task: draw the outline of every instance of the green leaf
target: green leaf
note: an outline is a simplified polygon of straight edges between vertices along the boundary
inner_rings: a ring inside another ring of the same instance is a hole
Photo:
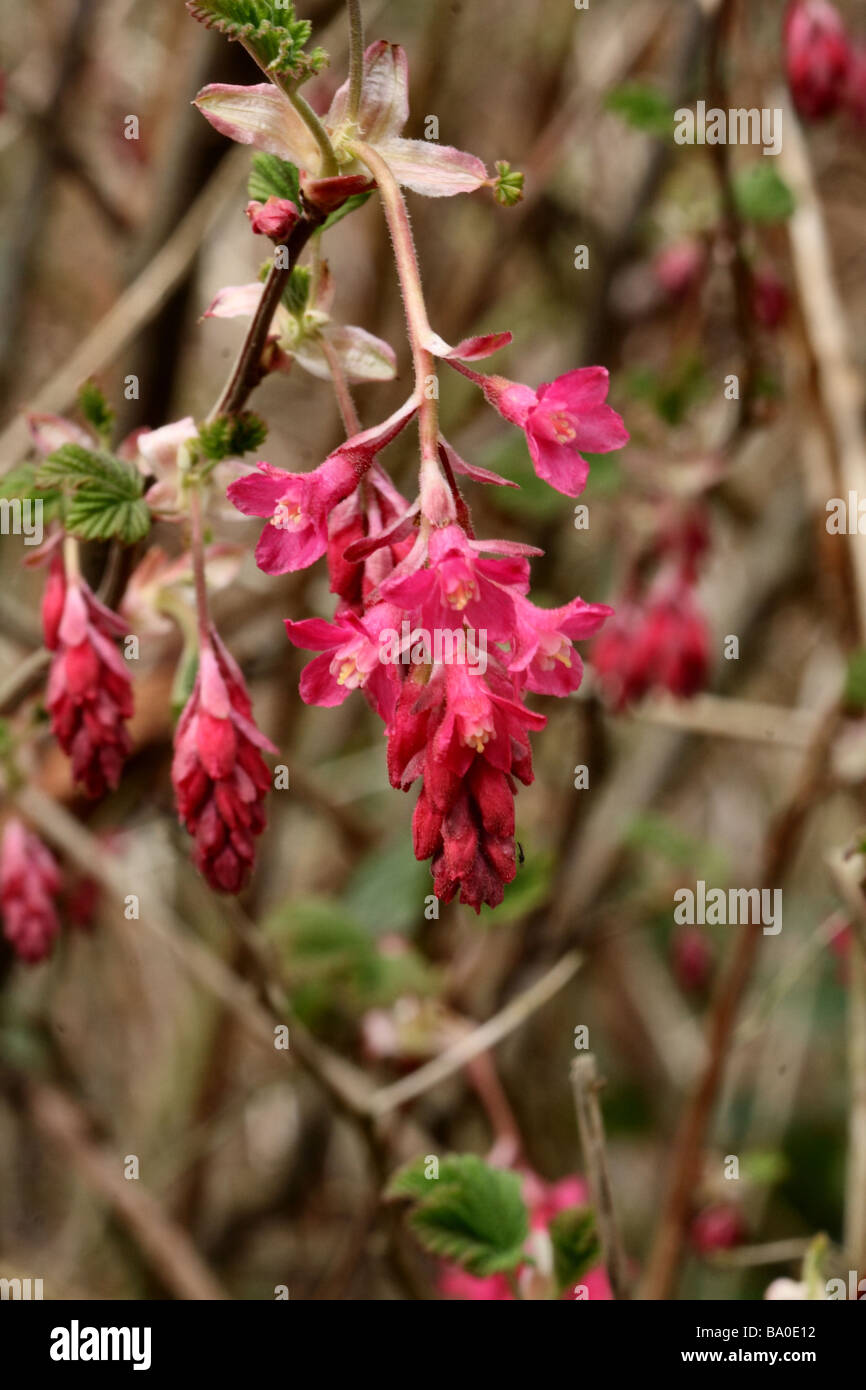
[[[296,266],[292,271],[282,297],[283,304],[293,316],[300,317],[307,308],[312,280],[312,271],[307,267]]]
[[[368,201],[372,194],[372,190],[351,196],[338,208],[329,215],[322,225],[321,231],[328,230]]]
[[[115,539],[126,545],[131,545],[141,540],[148,534],[151,524],[151,515],[147,504],[142,500],[119,502],[98,488],[84,487],[77,492],[70,503],[65,516],[66,531],[80,539],[105,541]]]
[[[300,199],[299,173],[295,165],[272,154],[264,153],[256,153],[253,157],[251,170],[248,183],[248,193],[251,200],[266,203],[271,196],[298,203]]]
[[[36,472],[36,487],[59,488],[68,499],[64,521],[69,533],[85,540],[119,540],[125,544],[133,544],[148,533],[151,521],[149,509],[143,498],[144,480],[134,465],[101,451],[93,451],[76,444],[65,444],[41,463]]]
[[[328,57],[320,48],[307,55],[304,50],[313,29],[309,20],[297,20],[291,0],[279,5],[276,0],[187,0],[187,8],[193,17],[208,27],[216,29],[231,40],[240,41],[251,50],[262,67],[276,74],[302,79],[321,69]]]
[[[37,485],[37,466],[32,463],[22,463],[0,478],[0,498],[41,501],[43,505],[43,523],[48,523],[62,514],[62,494],[55,490],[42,490]]]
[[[559,1212],[550,1223],[548,1229],[553,1246],[554,1274],[559,1295],[578,1284],[585,1273],[599,1262],[601,1254],[593,1210],[586,1207],[576,1207]]]
[[[605,100],[606,109],[618,115],[632,127],[645,133],[660,137],[672,137],[674,128],[674,112],[672,104],[662,90],[650,84],[634,82],[622,84],[609,92]]]
[[[866,649],[862,648],[854,652],[849,659],[848,663],[844,693],[844,703],[853,708],[861,708],[866,707]]]
[[[103,444],[108,445],[113,433],[116,417],[101,389],[92,380],[85,383],[79,391],[78,400],[78,407],[83,417]]]
[[[524,1247],[529,1231],[528,1213],[522,1194],[521,1179],[516,1173],[491,1167],[475,1155],[457,1155],[442,1159],[438,1178],[423,1177],[424,1160],[417,1161],[396,1175],[388,1187],[388,1196],[407,1196],[416,1203],[409,1219],[413,1230],[424,1247],[434,1255],[457,1262],[470,1273],[478,1277],[515,1270],[528,1261]]]
[[[425,895],[431,891],[428,866],[418,863],[406,838],[401,836],[379,853],[362,860],[350,879],[343,896],[344,903],[351,916],[376,936],[388,933],[412,931],[423,917]]]
[[[761,224],[779,223],[786,220],[792,215],[796,205],[793,193],[773,167],[766,163],[754,165],[740,172],[734,180],[734,196],[739,213],[745,220]]]
[[[139,497],[143,490],[143,480],[137,470],[131,465],[103,451],[95,451],[73,443],[63,445],[44,460],[37,468],[37,487],[62,486],[68,490],[87,484],[98,484],[119,498],[126,499]]]
[[[260,417],[252,412],[244,412],[237,416],[224,415],[203,423],[199,428],[197,444],[202,456],[213,464],[228,458],[239,457],[259,448],[267,437],[267,427]]]
[[[714,846],[684,831],[663,815],[648,812],[635,817],[628,826],[623,837],[623,844],[630,848],[653,852],[661,858],[681,869],[700,869],[706,879],[724,878],[727,870],[726,856]]]
[[[292,1004],[299,1017],[311,1024],[325,1016],[341,1014],[354,1018],[373,1007],[386,1007],[405,995],[430,996],[440,989],[436,972],[412,949],[390,956],[379,951],[375,937],[340,904],[328,899],[301,899],[270,917],[265,928],[274,939],[292,982]]]

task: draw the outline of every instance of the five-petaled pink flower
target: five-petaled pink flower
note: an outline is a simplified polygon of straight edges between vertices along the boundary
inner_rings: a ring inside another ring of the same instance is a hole
[[[429,566],[406,576],[385,580],[381,592],[405,610],[413,613],[420,625],[430,632],[445,628],[460,629],[465,624],[474,629],[485,631],[492,640],[508,639],[513,631],[515,618],[513,592],[525,593],[529,586],[529,567],[523,555],[493,559],[483,558],[481,550],[496,550],[496,541],[471,541],[460,526],[450,525],[433,530],[429,542]]]
[[[514,595],[516,619],[514,632],[513,655],[508,665],[509,671],[517,675],[529,691],[563,697],[577,690],[581,683],[584,668],[581,659],[572,642],[594,636],[613,610],[606,605],[589,604],[577,597],[566,605],[553,609],[540,609],[523,596]]]
[[[477,384],[487,399],[503,417],[524,430],[536,473],[558,491],[572,498],[581,494],[586,485],[589,469],[584,453],[606,453],[623,447],[630,437],[619,414],[606,403],[610,376],[604,367],[578,368],[535,390],[500,376],[484,376],[449,356],[450,365]]]
[[[306,666],[301,678],[300,693],[305,703],[331,707],[341,704],[354,689],[362,689],[372,707],[387,724],[393,713],[397,693],[393,668],[383,662],[379,634],[399,624],[400,612],[392,604],[380,603],[366,613],[362,619],[348,608],[339,610],[333,622],[318,618],[285,622],[288,638],[299,648],[323,653]]]
[[[60,871],[52,854],[36,835],[26,829],[19,819],[14,818],[6,823],[0,847],[0,912],[3,918],[4,935],[19,958],[33,965],[50,956],[60,926],[55,901],[61,887]]]
[[[417,408],[414,399],[410,400],[381,425],[352,437],[315,469],[305,474],[292,474],[264,462],[258,463],[259,473],[247,475],[230,484],[227,496],[244,515],[268,518],[256,549],[256,562],[266,574],[280,574],[307,568],[325,553],[328,543],[328,518],[333,509],[353,492],[379,452],[400,432]]]

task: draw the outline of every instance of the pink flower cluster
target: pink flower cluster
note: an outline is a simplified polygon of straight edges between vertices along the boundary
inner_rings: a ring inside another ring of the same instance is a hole
[[[709,636],[705,618],[695,596],[698,561],[708,542],[704,516],[696,512],[683,523],[660,533],[656,545],[661,562],[653,580],[646,592],[638,592],[639,579],[632,580],[614,618],[593,646],[593,665],[606,698],[619,711],[643,698],[651,690],[665,690],[676,697],[689,698],[702,690],[709,673]]]
[[[786,12],[784,30],[786,68],[789,85],[798,111],[807,120],[823,119],[845,108],[859,124],[866,124],[866,44],[853,42],[848,36],[843,19],[836,7],[827,0],[792,0]]]
[[[350,439],[313,472],[296,476],[260,462],[259,471],[230,485],[229,496],[242,513],[266,518],[256,554],[260,567],[270,574],[298,570],[327,554],[332,589],[340,599],[333,622],[317,619],[286,623],[290,641],[320,653],[302,675],[301,694],[306,702],[333,706],[359,688],[385,724],[391,784],[406,791],[419,779],[422,787],[413,817],[416,857],[431,860],[436,894],[444,902],[457,896],[475,909],[498,904],[515,873],[514,798],[517,783],[533,781],[529,735],[547,722],[523,704],[526,692],[564,696],[579,688],[583,669],[573,642],[593,636],[612,610],[576,599],[561,608],[544,611],[529,601],[529,556],[541,552],[517,542],[477,540],[455,474],[505,486],[508,481],[463,462],[443,439],[438,449],[442,473],[422,467],[419,497],[411,504],[395,490],[376,460],[379,453],[399,433],[418,408],[414,397],[384,424]],[[482,377],[451,358],[452,364],[477,383],[503,416],[524,428],[537,472],[568,496],[580,494],[589,468],[581,450],[598,452],[621,447],[628,437],[620,418],[605,402],[608,375],[601,367],[575,371],[536,391],[498,377]],[[461,660],[414,659],[411,636],[387,659],[383,637],[407,632],[446,635],[469,651],[482,638],[486,655],[485,670]],[[501,344],[501,337],[462,344],[455,351],[475,358]]]
[[[128,672],[113,639],[125,635],[126,625],[98,600],[80,576],[69,580],[59,556],[55,555],[44,594],[42,613],[45,644],[54,655],[50,671],[46,699],[54,733],[63,750],[71,757],[73,775],[90,797],[98,797],[117,786],[132,745],[126,724],[133,714],[133,694]]]
[[[3,918],[4,936],[20,959],[31,964],[39,963],[50,955],[61,928],[56,901],[61,888],[61,875],[57,862],[44,844],[16,818],[6,823],[0,847],[0,912]]]

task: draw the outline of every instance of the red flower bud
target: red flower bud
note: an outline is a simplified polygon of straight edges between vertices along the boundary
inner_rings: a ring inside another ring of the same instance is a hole
[[[271,195],[265,204],[257,201],[251,201],[246,208],[246,214],[250,220],[253,232],[258,235],[264,235],[279,243],[287,238],[300,219],[301,214],[294,202]]]

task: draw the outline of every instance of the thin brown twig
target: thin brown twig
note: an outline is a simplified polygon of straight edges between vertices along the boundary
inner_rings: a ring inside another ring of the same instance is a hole
[[[592,1053],[584,1053],[573,1060],[571,1068],[571,1080],[580,1139],[594,1206],[604,1260],[613,1296],[618,1300],[628,1299],[629,1295],[626,1259],[616,1217],[599,1094],[604,1083],[599,1074],[595,1057]]]

